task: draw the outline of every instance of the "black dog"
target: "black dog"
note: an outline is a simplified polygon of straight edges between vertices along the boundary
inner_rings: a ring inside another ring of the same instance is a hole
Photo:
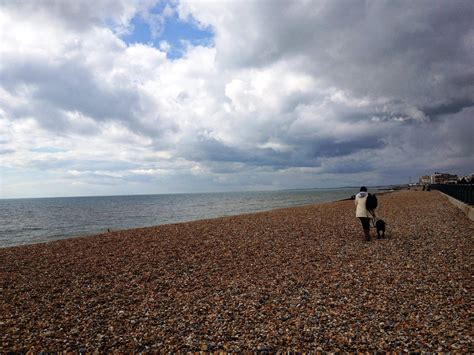
[[[386,225],[384,221],[380,219],[378,219],[375,224],[375,225],[377,232],[377,237],[378,239],[385,238],[385,225]]]

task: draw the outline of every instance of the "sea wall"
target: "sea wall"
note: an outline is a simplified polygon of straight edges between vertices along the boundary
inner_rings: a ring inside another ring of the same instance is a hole
[[[458,208],[472,221],[474,221],[474,206],[471,206],[459,200],[444,193],[440,191],[439,192],[447,198],[452,204]]]

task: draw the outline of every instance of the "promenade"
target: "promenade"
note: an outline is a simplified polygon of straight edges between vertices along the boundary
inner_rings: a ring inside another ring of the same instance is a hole
[[[285,351],[289,350],[362,351],[388,350],[395,351],[449,351],[472,352],[472,286],[474,223],[437,191],[400,191],[379,196],[378,215],[387,222],[388,239],[377,240],[372,229],[372,242],[364,242],[360,222],[356,219],[354,201],[344,201],[194,222],[123,231],[40,244],[0,249],[0,351],[147,351]]]

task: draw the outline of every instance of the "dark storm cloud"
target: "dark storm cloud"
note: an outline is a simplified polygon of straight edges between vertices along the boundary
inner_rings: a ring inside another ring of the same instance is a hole
[[[338,142],[329,138],[318,138],[295,141],[290,149],[286,151],[278,151],[268,148],[263,148],[245,149],[237,147],[231,147],[215,139],[207,137],[201,137],[180,152],[181,156],[189,160],[201,162],[208,162],[223,163],[227,165],[222,172],[227,171],[231,172],[238,168],[241,169],[246,166],[261,166],[270,167],[274,170],[279,170],[294,167],[319,167],[321,164],[320,158],[327,158],[340,157],[364,150],[382,148],[385,144],[380,138],[372,135],[368,135],[345,141]],[[243,163],[239,167],[228,165],[228,163]],[[217,172],[221,170],[213,165],[213,171]],[[366,163],[364,166],[369,167]]]
[[[306,166],[310,164],[309,159],[306,159],[292,151],[279,152],[268,148],[260,148],[246,149],[238,147],[232,147],[216,139],[209,137],[198,136],[196,141],[192,142],[188,142],[188,145],[181,148],[180,155],[189,160],[200,162],[229,163],[243,163],[239,166],[241,170],[246,166],[256,167],[254,166],[266,166],[271,168],[277,170],[289,167],[302,166]],[[233,171],[237,167],[228,165],[223,170],[213,164],[213,171]],[[320,164],[314,159],[311,164],[315,166]]]
[[[309,156],[318,157],[334,157],[345,156],[368,148],[369,150],[382,148],[385,144],[380,138],[371,135],[367,135],[349,141],[341,142],[336,141],[330,138],[316,139],[307,143],[304,148]]]
[[[423,112],[427,115],[434,118],[440,115],[460,113],[463,109],[468,108],[474,106],[474,99],[459,99],[457,100],[447,101],[437,105],[429,106],[422,108]]]
[[[323,168],[323,173],[336,174],[351,174],[365,172],[369,172],[374,170],[374,166],[370,162],[366,161],[346,160],[341,160],[343,161],[338,161]]]
[[[233,148],[213,138],[202,137],[198,136],[195,142],[193,142],[188,146],[182,148],[182,155],[187,159],[195,161],[208,161],[206,160],[222,162],[247,162],[250,158],[238,148]]]

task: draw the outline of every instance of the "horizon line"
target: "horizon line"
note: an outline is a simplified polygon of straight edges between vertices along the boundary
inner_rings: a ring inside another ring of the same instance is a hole
[[[360,185],[346,185],[348,186],[325,187],[290,188],[280,189],[256,190],[243,190],[211,191],[180,192],[160,193],[139,193],[127,194],[93,195],[80,195],[58,196],[50,196],[28,197],[0,197],[0,200],[9,200],[32,199],[44,199],[67,198],[80,198],[103,197],[114,197],[137,196],[171,195],[200,194],[208,194],[231,193],[264,192],[276,192],[293,191],[316,190],[344,189],[353,188],[360,188]],[[388,187],[404,186],[409,184],[405,184],[397,183],[399,184],[377,185],[365,185],[369,188]]]

